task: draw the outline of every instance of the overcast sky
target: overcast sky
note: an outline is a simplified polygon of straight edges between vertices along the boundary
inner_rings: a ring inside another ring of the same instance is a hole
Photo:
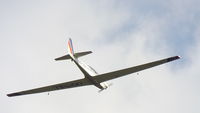
[[[0,5],[0,63],[1,72],[0,87],[1,91],[0,96],[0,112],[4,113],[101,113],[200,113],[200,77],[199,73],[200,61],[200,0],[114,0],[51,0],[9,0],[11,1],[1,0]],[[54,58],[59,57],[67,53],[67,40],[71,37],[73,41],[75,51],[81,51],[90,50],[94,53],[80,59],[94,68],[98,73],[103,73],[136,65],[176,55],[180,55],[182,59],[160,66],[139,72],[139,76],[135,73],[121,78],[110,81],[107,83],[114,83],[111,87],[101,93],[97,93],[99,89],[93,86],[89,86],[58,91],[50,92],[50,95],[44,93],[11,98],[6,96],[7,93],[29,89],[73,80],[85,77],[71,61],[54,62]]]

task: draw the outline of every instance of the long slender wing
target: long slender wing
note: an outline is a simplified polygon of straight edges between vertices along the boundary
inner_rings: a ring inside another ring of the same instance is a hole
[[[37,88],[29,90],[17,92],[9,94],[6,95],[10,97],[17,96],[18,96],[30,94],[39,93],[51,91],[65,89],[70,88],[83,86],[87,85],[91,85],[91,84],[88,80],[84,78],[85,79],[81,79],[68,82],[57,84],[43,87],[39,88]]]
[[[169,62],[174,61],[172,60],[176,60],[180,58],[179,56],[176,56],[172,57],[156,61],[141,65],[137,66],[124,69],[120,70],[107,73],[98,75],[93,77],[95,78],[93,79],[95,79],[99,82],[103,82],[106,81],[120,77],[136,72],[150,68],[156,66]]]

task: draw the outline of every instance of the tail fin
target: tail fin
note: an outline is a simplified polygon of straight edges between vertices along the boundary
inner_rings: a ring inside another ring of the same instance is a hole
[[[67,49],[68,47],[68,52],[71,57],[74,58],[74,51],[72,42],[71,37],[68,41],[68,45]]]
[[[73,44],[72,46],[72,41],[70,38],[68,41],[68,47],[67,45],[68,51],[69,54],[63,56],[55,59],[56,61],[59,60],[65,60],[70,59],[74,60],[75,59],[89,54],[93,52],[89,51],[86,51],[82,52],[74,53]]]

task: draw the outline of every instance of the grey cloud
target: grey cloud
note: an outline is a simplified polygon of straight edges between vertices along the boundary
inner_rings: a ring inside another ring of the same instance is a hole
[[[52,1],[32,2],[1,3],[6,6],[1,7],[0,31],[1,39],[0,43],[1,57],[1,65],[2,78],[0,84],[2,90],[0,106],[5,106],[0,111],[4,113],[17,112],[15,113],[32,112],[42,113],[46,112],[50,113],[81,112],[85,113],[92,112],[106,112],[117,113],[126,112],[130,113],[135,112],[145,113],[148,112],[152,113],[161,112],[167,113],[172,112],[174,113],[181,112],[185,113],[190,112],[198,113],[200,111],[198,107],[200,103],[198,85],[199,87],[199,59],[199,19],[198,15],[199,9],[197,6],[198,0],[193,0],[189,2],[176,0],[174,1],[161,1],[153,0],[151,1],[127,1],[123,2],[119,1],[100,1],[96,2],[92,1],[62,1],[54,2]],[[73,38],[75,49],[79,51],[90,49],[94,52],[93,54],[81,59],[96,69],[99,73],[106,72],[143,63],[173,55],[182,55],[182,59],[178,61],[140,72],[139,75],[133,74],[123,78],[110,81],[115,84],[107,90],[99,94],[95,87],[87,87],[51,92],[49,96],[45,93],[41,94],[12,98],[7,98],[5,93],[32,88],[75,79],[83,77],[82,73],[78,69],[75,65],[70,62],[54,62],[53,59],[66,53],[66,45],[68,37]],[[185,39],[176,36],[181,33],[193,37]],[[178,30],[182,27],[181,23],[188,28],[189,32],[185,33],[184,29]],[[174,26],[178,26],[175,32]],[[179,43],[173,44],[169,42],[177,42]],[[176,50],[179,46],[180,50]]]

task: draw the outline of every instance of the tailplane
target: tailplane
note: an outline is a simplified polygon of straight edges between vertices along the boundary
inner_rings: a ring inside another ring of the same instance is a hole
[[[70,38],[68,41],[68,47],[67,45],[68,51],[69,54],[63,56],[55,59],[56,61],[61,60],[66,60],[70,59],[73,60],[78,58],[89,54],[93,52],[91,51],[87,51],[74,53],[74,51],[72,41]]]

